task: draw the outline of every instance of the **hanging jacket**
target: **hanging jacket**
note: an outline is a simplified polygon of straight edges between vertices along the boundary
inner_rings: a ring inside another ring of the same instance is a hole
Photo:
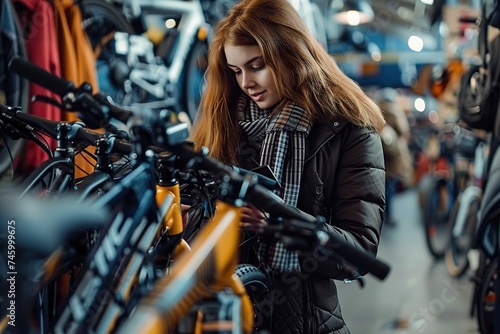
[[[90,83],[93,89],[93,94],[99,90],[96,71],[95,60],[90,43],[82,26],[82,15],[79,6],[76,5],[73,0],[55,0],[55,25],[60,57],[61,71],[61,76],[65,79],[72,82],[77,86],[81,85],[84,82]],[[75,164],[80,167],[75,169],[75,176],[79,177],[83,176],[87,173],[92,173],[95,167],[82,156],[78,154],[75,158]],[[65,121],[78,121],[77,113],[73,112],[64,112],[62,116]]]
[[[82,27],[82,14],[78,5],[74,4],[74,0],[54,0],[55,10],[55,25],[60,57],[61,71],[61,77],[72,82],[77,86],[81,85],[84,82],[90,83],[93,89],[93,94],[99,90],[95,64],[95,60],[91,46],[84,29]],[[64,119],[70,121],[78,120],[75,113],[68,112],[64,114]]]
[[[0,83],[6,94],[4,103],[10,106],[14,106],[19,103],[21,94],[19,90],[20,84],[20,77],[8,71],[8,65],[11,59],[20,55],[20,44],[22,40],[22,36],[19,36],[15,25],[14,17],[15,13],[10,2],[11,1],[3,1],[0,6],[0,50],[3,50],[3,55],[0,59]]]
[[[57,76],[60,76],[60,69],[59,54],[55,32],[54,15],[53,8],[49,2],[45,0],[12,0],[18,14],[22,28],[25,34],[24,39],[27,53],[27,57],[30,62]],[[36,144],[29,141],[25,147],[23,152],[21,166],[21,174],[27,174],[48,158],[47,154]],[[51,120],[57,121],[61,121],[61,110],[57,107],[49,104],[37,102],[29,102],[28,113]],[[30,101],[32,96],[37,95],[44,95],[60,101],[59,97],[43,87],[31,83],[29,84],[30,96]],[[52,139],[48,137],[44,137],[52,151],[56,146],[56,140]]]

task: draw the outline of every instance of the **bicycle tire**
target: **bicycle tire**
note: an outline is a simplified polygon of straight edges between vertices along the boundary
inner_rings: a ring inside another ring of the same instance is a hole
[[[236,274],[242,282],[252,303],[254,311],[254,332],[258,332],[262,330],[270,330],[272,310],[272,298],[270,288],[271,285],[269,277],[256,267],[250,264],[238,264],[236,268]]]
[[[468,250],[472,248],[476,224],[476,218],[480,205],[480,200],[478,197],[474,197],[471,202],[467,204],[466,223],[459,235],[454,235],[453,231],[455,226],[458,213],[461,203],[461,196],[459,196],[455,202],[453,209],[450,216],[450,241],[445,252],[445,263],[446,269],[449,275],[455,278],[463,277],[469,266],[469,263],[467,255]]]
[[[11,95],[4,91],[5,95],[5,105],[16,107],[18,106],[21,108],[21,112],[27,112],[29,103],[29,84],[28,80],[13,73],[9,73],[8,76],[15,78],[15,85],[18,87],[10,87]],[[15,160],[22,150],[25,143],[24,139],[14,140],[9,138],[0,136],[0,177],[8,170],[12,163],[11,158]],[[19,38],[17,42],[18,50],[17,56],[23,59],[27,59],[27,53],[24,41],[23,31],[15,10],[11,7],[12,16],[16,32],[16,34]],[[3,79],[7,78],[7,74],[8,73],[0,73],[0,91],[3,91]],[[10,4],[10,0],[6,2]],[[9,86],[13,83],[9,82]]]
[[[493,334],[493,326],[495,306],[496,296],[494,289],[495,280],[498,274],[497,271],[498,260],[496,259],[492,259],[485,271],[484,275],[481,279],[479,294],[476,300],[476,308],[478,325],[481,334]]]
[[[194,46],[192,48],[187,64],[187,69],[185,69],[185,86],[184,90],[185,94],[184,100],[185,110],[188,114],[192,122],[194,122],[205,86],[205,75],[208,65],[208,45],[207,41],[196,41]]]
[[[435,260],[439,260],[443,258],[449,241],[449,230],[448,221],[451,208],[450,201],[452,200],[453,192],[451,188],[451,184],[444,177],[435,179],[424,209],[424,221],[425,237],[429,252]],[[448,197],[447,199],[442,196],[444,190]]]
[[[129,34],[134,34],[134,30],[132,26],[126,19],[121,11],[111,3],[101,0],[82,0],[81,4],[83,21],[83,25],[93,50],[96,61],[96,69],[100,91],[112,97],[114,101],[119,104],[124,104],[120,96],[123,87],[119,87],[122,82],[128,75],[128,67],[126,60],[116,55],[112,37],[117,32],[123,32]]]
[[[481,277],[483,277],[486,270],[488,268],[489,260],[483,253],[478,251],[479,255],[479,260],[478,258],[479,263],[477,267],[472,274],[471,279],[473,283],[473,291],[471,296],[469,314],[471,318],[477,316],[477,305],[476,301],[479,297],[478,298],[481,288]]]
[[[84,22],[84,27],[94,52],[98,46],[106,47],[108,41],[102,39],[107,35],[118,31],[133,34],[134,32],[133,28],[126,19],[118,8],[112,4],[102,0],[81,0],[82,15]]]

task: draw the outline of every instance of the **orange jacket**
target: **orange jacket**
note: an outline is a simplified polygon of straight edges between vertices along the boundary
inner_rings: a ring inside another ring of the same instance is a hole
[[[95,60],[92,49],[86,34],[82,27],[82,14],[78,5],[75,4],[73,0],[54,0],[55,12],[55,24],[61,67],[61,76],[77,85],[87,82],[91,84],[94,93],[98,91],[98,84],[95,64]],[[75,176],[80,177],[92,172],[94,167],[80,155],[75,156],[75,163],[86,172],[82,172],[79,168],[75,168]],[[76,112],[64,112],[63,119],[69,121],[74,121],[78,120]]]

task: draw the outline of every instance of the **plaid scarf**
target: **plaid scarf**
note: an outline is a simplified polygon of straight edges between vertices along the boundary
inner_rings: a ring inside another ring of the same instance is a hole
[[[284,200],[285,204],[295,207],[298,200],[301,180],[304,164],[306,139],[311,129],[311,124],[305,114],[304,109],[293,102],[288,103],[271,118],[271,109],[264,110],[259,108],[256,103],[243,93],[238,102],[238,118],[240,127],[245,137],[245,144],[250,146],[243,147],[242,151],[261,152],[254,155],[258,160],[247,154],[247,159],[251,158],[262,166],[268,165],[274,173],[282,188],[275,192]],[[260,244],[258,252],[262,256],[264,261],[274,273],[280,273],[291,269],[300,270],[299,260],[296,252],[292,252],[285,249],[282,243],[278,241],[271,244]],[[255,150],[245,150],[250,147]]]

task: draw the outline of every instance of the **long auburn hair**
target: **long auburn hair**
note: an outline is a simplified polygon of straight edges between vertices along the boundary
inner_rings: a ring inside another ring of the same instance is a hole
[[[238,98],[242,92],[237,83],[233,71],[228,68],[223,45],[249,46],[258,45],[265,65],[271,69],[277,89],[283,101],[293,101],[305,109],[310,121],[329,121],[335,119],[344,119],[357,125],[369,127],[380,132],[385,124],[382,114],[375,102],[370,99],[355,82],[341,71],[334,60],[314,38],[293,6],[286,0],[242,0],[229,11],[225,18],[220,21],[216,27],[214,36],[209,47],[206,87],[191,133],[196,149],[205,146],[209,148],[211,156],[227,163],[235,163],[238,152],[241,134],[236,119]]]

